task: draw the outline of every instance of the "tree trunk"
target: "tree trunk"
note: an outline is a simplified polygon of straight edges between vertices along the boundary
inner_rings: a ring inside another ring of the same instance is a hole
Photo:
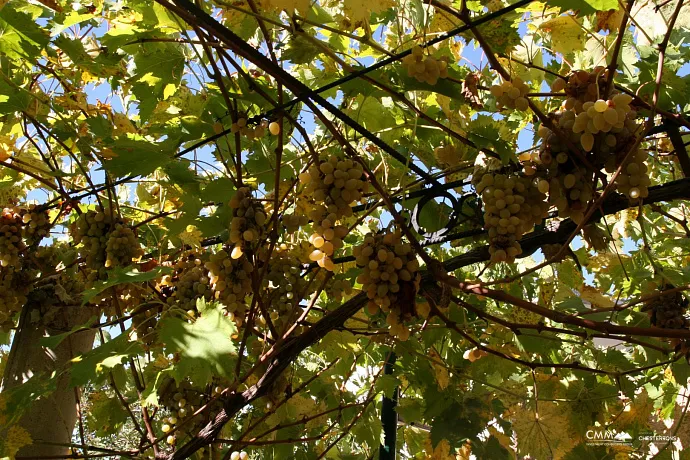
[[[47,326],[41,322],[31,323],[32,311],[41,308],[28,302],[22,311],[18,329],[13,340],[2,382],[2,392],[23,383],[34,375],[43,373],[50,375],[52,371],[60,372],[73,357],[83,354],[92,349],[96,331],[90,330],[71,334],[54,349],[43,347],[40,342],[41,338],[47,335],[56,335],[70,330],[74,327],[83,324],[97,311],[90,307],[52,307],[62,309]],[[54,456],[69,454],[70,448],[54,444],[71,444],[72,435],[77,419],[77,405],[75,389],[69,385],[70,373],[65,371],[57,381],[57,389],[51,394],[38,399],[24,412],[19,424],[31,434],[34,444],[25,447],[18,452],[17,456],[30,457]]]

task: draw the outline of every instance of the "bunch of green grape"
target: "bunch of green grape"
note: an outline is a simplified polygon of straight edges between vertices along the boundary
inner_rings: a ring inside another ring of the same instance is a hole
[[[24,224],[24,236],[27,244],[31,246],[38,244],[41,240],[50,234],[51,224],[48,211],[40,208],[38,206],[31,204],[22,214],[22,221]]]
[[[420,82],[424,82],[434,86],[440,79],[444,79],[448,77],[448,64],[446,60],[442,59],[436,59],[430,56],[424,56],[424,50],[419,46],[414,46],[409,54],[401,60],[402,67],[407,71],[408,76],[414,78]]]
[[[507,80],[499,85],[493,85],[490,89],[490,91],[497,101],[497,107],[499,110],[503,107],[507,107],[511,109],[515,109],[521,111],[526,111],[529,107],[527,96],[530,88],[518,77],[516,77],[511,80]]]
[[[164,287],[171,287],[171,293],[166,300],[168,304],[179,308],[186,312],[190,317],[196,316],[196,304],[197,300],[202,298],[208,301],[212,299],[213,295],[211,287],[211,282],[208,271],[205,267],[202,259],[202,255],[191,253],[177,261],[174,266],[174,271],[172,276],[168,275],[164,276],[160,283]]]
[[[369,300],[367,306],[369,313],[373,315],[381,311],[388,314],[386,320],[390,328],[390,334],[404,341],[408,339],[410,332],[405,323],[410,320],[415,313],[414,304],[420,278],[418,271],[419,263],[409,243],[404,242],[399,231],[377,235],[371,234],[367,235],[361,245],[354,248],[357,266],[363,267],[362,273],[357,278]]]
[[[351,205],[355,202],[361,200],[364,194],[368,192],[368,186],[362,165],[349,159],[342,160],[335,156],[311,166],[307,171],[300,174],[299,178],[304,187],[302,193],[305,198],[303,206],[307,211],[307,216],[313,223],[313,231],[308,240],[315,248],[310,254],[310,260],[318,263],[318,265],[330,271],[334,269],[332,258],[335,251],[341,248],[343,244],[342,240],[348,234],[348,229],[343,225],[337,225],[339,220],[353,215]]]
[[[482,168],[476,168],[473,183],[483,202],[484,218],[484,228],[487,229],[490,244],[489,249],[492,262],[506,262],[511,263],[523,252],[519,242],[520,238],[548,215],[548,206],[543,184],[539,181],[524,177],[514,173],[505,173],[489,172]]]
[[[23,268],[22,260],[26,247],[22,238],[23,223],[21,214],[17,208],[4,208],[0,217],[0,326],[6,331],[13,326],[13,317],[22,307],[27,300],[28,288],[27,277],[28,273]]]
[[[247,307],[247,298],[252,292],[252,274],[254,270],[254,266],[248,259],[246,255],[236,259],[231,257],[227,249],[222,249],[211,255],[205,264],[214,298],[223,304],[230,317],[237,322],[238,326],[242,323]]]
[[[265,230],[267,219],[266,211],[262,205],[252,198],[251,191],[248,187],[243,187],[238,189],[235,195],[230,199],[229,204],[233,211],[233,216],[230,226],[230,233],[229,240],[234,246],[230,254],[233,259],[239,259],[248,248],[256,247]]]
[[[141,246],[134,230],[123,223],[115,223],[110,232],[106,244],[106,259],[104,265],[106,268],[117,267],[125,267],[140,259],[144,252]]]

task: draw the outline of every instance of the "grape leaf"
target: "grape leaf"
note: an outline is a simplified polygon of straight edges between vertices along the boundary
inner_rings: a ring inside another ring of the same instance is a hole
[[[236,324],[225,316],[221,304],[210,304],[192,324],[181,318],[168,316],[161,321],[158,330],[159,337],[168,353],[179,353],[181,359],[176,364],[173,374],[178,383],[187,378],[192,378],[195,382],[204,384],[210,382],[212,375],[231,376],[234,370],[233,366],[237,350],[232,338],[237,331]]]
[[[143,352],[143,347],[141,343],[136,341],[130,341],[129,334],[123,333],[113,339],[107,341],[103,344],[87,353],[76,357],[72,359],[71,377],[70,382],[71,386],[81,386],[86,384],[93,379],[98,380],[102,379],[107,371],[122,365],[123,361],[138,354]]]
[[[94,297],[108,288],[117,285],[127,283],[137,283],[149,281],[157,278],[164,274],[170,273],[172,269],[165,267],[156,267],[155,269],[145,272],[140,272],[129,267],[118,267],[109,272],[108,280],[95,282],[93,287],[84,291],[82,299],[82,305],[86,305]]]

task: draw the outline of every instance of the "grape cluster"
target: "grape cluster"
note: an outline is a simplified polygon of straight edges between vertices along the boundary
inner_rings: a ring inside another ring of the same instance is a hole
[[[618,191],[628,196],[631,200],[635,200],[639,198],[644,198],[648,196],[648,188],[651,182],[647,173],[648,168],[645,162],[647,156],[644,150],[640,149],[636,149],[625,162],[621,173],[616,177],[615,182]]]
[[[565,79],[560,77],[554,80],[551,88],[555,92],[564,91],[568,97],[565,104],[567,109],[575,108],[577,112],[582,112],[582,104],[585,102],[593,102],[599,99],[604,94],[609,74],[608,69],[602,66],[597,66],[590,72],[583,70],[574,71]]]
[[[595,175],[604,168],[608,173],[614,172],[622,163],[643,127],[637,120],[637,112],[632,105],[632,96],[614,92],[608,100],[603,97],[607,82],[607,72],[602,66],[591,72],[581,71],[573,72],[567,79],[557,78],[552,85],[552,91],[564,91],[567,97],[559,110],[548,115],[559,134],[544,125],[540,126],[537,133],[542,142],[538,150],[521,154],[519,158],[526,176],[534,177],[541,192],[548,194],[548,204],[556,208],[560,217],[570,218],[579,225],[583,220],[588,206],[595,196]],[[615,183],[619,191],[634,199],[646,196],[649,183],[643,150],[630,155]]]
[[[401,62],[402,66],[407,72],[410,77],[414,78],[420,82],[425,82],[434,86],[440,79],[444,79],[448,77],[448,63],[443,59],[438,60],[430,56],[424,56],[424,51],[419,45],[412,48],[411,53],[403,58]]]
[[[332,271],[334,267],[331,257],[335,251],[343,246],[342,240],[348,233],[347,227],[336,224],[339,219],[353,215],[351,204],[361,199],[364,193],[368,193],[368,186],[362,165],[349,159],[341,160],[334,156],[330,158],[312,166],[306,171],[300,174],[299,179],[304,186],[303,193],[307,198],[307,216],[313,223],[313,231],[308,240],[314,248],[309,257],[311,261],[317,262],[319,266]]]
[[[126,267],[143,256],[144,252],[133,229],[123,223],[115,223],[109,235],[106,244],[106,259],[104,265],[106,268],[117,267]]]
[[[474,185],[484,204],[484,226],[488,231],[490,246],[491,262],[504,262],[512,263],[523,250],[520,246],[519,239],[536,224],[540,223],[548,214],[548,206],[542,184],[514,174],[507,174],[486,172],[484,168],[478,168],[474,175]]]
[[[91,210],[81,215],[71,226],[71,233],[74,244],[82,244],[82,248],[80,252],[80,256],[85,258],[85,262],[88,268],[99,271],[104,265],[106,258],[105,251],[111,226],[115,223],[123,223],[120,219],[107,212]]]
[[[20,255],[25,249],[25,245],[22,239],[23,220],[21,215],[16,208],[3,208],[0,218],[0,267],[5,268],[10,267],[19,268],[20,264]]]
[[[156,335],[155,330],[157,323],[157,316],[155,310],[147,309],[146,311],[136,314],[132,318],[132,327],[136,334],[138,340],[148,346],[151,346],[156,340]]]
[[[247,307],[246,298],[252,291],[251,275],[255,268],[246,256],[235,258],[230,256],[227,249],[223,249],[211,255],[205,265],[213,292],[213,297],[224,305],[228,313],[232,315],[232,319],[241,324]]]
[[[49,215],[47,210],[41,210],[37,205],[30,205],[27,210],[23,210],[22,221],[24,224],[24,236],[27,244],[33,246],[49,235],[51,226]]]
[[[300,276],[301,266],[300,260],[284,248],[273,252],[270,260],[266,260],[266,256],[262,257],[263,263],[270,266],[263,280],[263,287],[265,294],[264,302],[270,312],[271,321],[279,332],[283,332],[297,317],[294,312],[300,301],[306,294],[307,282]]]
[[[351,283],[348,279],[342,278],[337,278],[333,277],[326,287],[325,290],[329,297],[335,299],[336,301],[340,301],[344,298],[349,296],[353,294],[353,287]]]
[[[251,140],[262,138],[265,134],[266,128],[269,126],[267,121],[262,121],[258,126],[252,127],[247,125],[247,119],[243,117],[238,118],[236,122],[232,123],[231,128],[231,133],[235,133],[239,132],[241,135],[246,137]]]
[[[230,226],[230,233],[229,240],[234,246],[231,252],[232,259],[239,259],[244,253],[247,248],[255,247],[264,231],[267,219],[267,215],[263,206],[252,198],[251,191],[248,187],[241,187],[236,193],[229,202],[229,206],[233,209],[233,216]]]
[[[140,245],[133,230],[124,219],[106,210],[102,211],[91,210],[81,215],[70,227],[70,232],[75,245],[81,244],[79,251],[80,257],[84,258],[87,271],[87,287],[91,286],[96,280],[107,278],[107,269],[117,266],[128,266],[143,255],[143,250]]]
[[[585,176],[582,168],[563,175],[558,175],[552,178],[549,184],[549,204],[553,206],[558,210],[559,216],[566,218],[571,218],[575,223],[580,224],[584,219],[587,206],[594,196],[593,179],[591,175]]]
[[[300,228],[308,224],[309,220],[306,215],[293,213],[294,214],[287,214],[283,215],[282,219],[282,223],[288,233],[292,233],[296,231]]]
[[[367,307],[370,314],[375,314],[380,310],[387,314],[386,322],[390,327],[390,334],[404,341],[409,338],[410,331],[404,323],[410,320],[415,313],[415,298],[420,278],[418,271],[419,264],[410,244],[402,241],[402,237],[399,231],[377,235],[370,234],[365,237],[362,244],[354,248],[354,253],[357,265],[364,268],[357,279],[369,299]]]
[[[22,217],[17,208],[4,208],[0,217],[0,326],[4,329],[8,329],[13,326],[12,318],[21,308],[26,301],[28,292],[27,273],[23,270],[21,256],[26,248],[22,239]]]
[[[529,107],[529,103],[526,96],[529,91],[529,87],[518,77],[514,77],[511,81],[507,80],[500,84],[491,86],[490,91],[497,101],[497,107],[499,110],[503,107],[507,107],[511,109],[515,109],[521,111],[526,111]]]
[[[652,325],[662,328],[675,329],[686,329],[690,327],[690,321],[686,318],[686,313],[688,306],[688,302],[680,291],[672,293],[666,293],[658,296],[647,302],[644,306],[642,310],[647,311],[650,316],[650,321]],[[672,285],[665,284],[661,290],[667,290],[672,288]]]
[[[212,299],[212,294],[209,275],[200,256],[195,254],[190,254],[178,261],[174,267],[174,271],[172,276],[168,275],[164,276],[161,283],[164,287],[172,287],[172,292],[167,299],[167,303],[171,306],[176,306],[187,312],[191,316],[196,315],[196,299],[203,298],[208,301]],[[167,292],[168,288],[163,290]]]

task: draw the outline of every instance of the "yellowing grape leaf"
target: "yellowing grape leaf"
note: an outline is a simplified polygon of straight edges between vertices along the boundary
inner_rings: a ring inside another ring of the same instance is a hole
[[[619,29],[622,19],[624,15],[624,10],[621,8],[618,9],[605,11],[597,11],[596,16],[596,25],[595,30],[615,31]]]
[[[435,378],[438,385],[439,389],[443,390],[448,387],[449,381],[449,372],[445,367],[437,363],[443,361],[436,351],[432,349],[429,353],[429,356],[433,359],[430,361],[434,372]]]
[[[447,439],[443,439],[437,444],[435,448],[432,446],[432,442],[430,436],[425,443],[425,449],[426,455],[425,460],[456,460],[455,456],[450,454],[450,445]]]
[[[306,14],[309,10],[310,4],[310,0],[269,0],[268,4],[275,9],[280,10],[285,10],[291,14],[294,10],[298,10],[302,14]]]
[[[543,23],[540,28],[551,35],[551,46],[554,51],[566,55],[575,51],[584,49],[584,43],[585,33],[579,20],[571,15],[559,16]]]
[[[537,413],[532,407],[517,406],[513,407],[512,426],[517,436],[518,444],[518,451],[521,456],[529,455],[533,459],[550,459],[557,460],[563,458],[574,445],[568,419],[568,407],[552,402],[539,401]]]
[[[654,400],[650,399],[646,389],[644,389],[630,401],[616,421],[615,426],[624,429],[629,427],[642,426],[646,426],[650,417],[654,410]]]
[[[592,307],[601,308],[610,308],[614,306],[614,302],[609,297],[602,294],[595,288],[584,284],[579,288],[580,296],[582,300],[590,302],[592,305]]]
[[[508,452],[512,452],[512,441],[509,436],[499,431],[496,427],[492,425],[488,429],[489,433],[496,438],[500,445],[505,448]]]
[[[202,233],[196,226],[192,225],[188,225],[185,230],[178,235],[181,241],[186,245],[193,247],[201,247]]]
[[[365,0],[344,0],[343,5],[348,18],[354,23],[361,21],[368,20],[371,13],[380,13],[391,7],[395,6],[395,3],[391,0],[379,0],[375,1]]]

